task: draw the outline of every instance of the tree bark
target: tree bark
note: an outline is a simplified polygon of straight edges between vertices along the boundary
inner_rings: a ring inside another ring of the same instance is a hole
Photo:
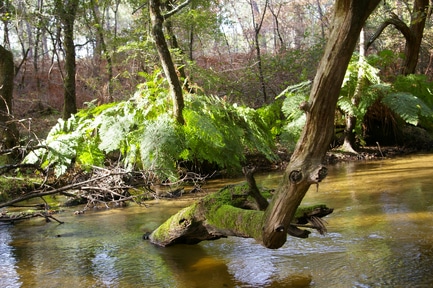
[[[150,0],[149,5],[150,16],[152,24],[152,35],[154,39],[160,60],[166,77],[170,87],[170,91],[173,103],[173,110],[174,116],[178,123],[183,124],[185,123],[182,112],[183,112],[184,104],[182,89],[169,49],[163,32],[163,28],[164,18],[161,12],[161,1],[157,0]]]
[[[179,51],[180,55],[184,55],[184,52],[179,45],[176,35],[174,33],[171,20],[167,19],[164,22],[167,34],[168,34],[171,44],[171,48]],[[179,72],[179,76],[181,83],[183,80],[183,88],[187,91],[191,93],[194,92],[190,85],[189,80],[186,74],[185,67],[185,63],[180,63],[180,67],[177,68],[178,74]],[[165,3],[165,5],[167,10],[171,9],[174,5],[173,1],[169,1]]]
[[[253,26],[254,26],[254,47],[255,45],[257,63],[259,80],[263,96],[263,100],[266,105],[268,100],[267,98],[266,85],[264,77],[263,69],[262,64],[261,50],[259,40],[260,32],[264,19],[268,5],[268,1],[265,1],[263,12],[260,17],[258,24],[255,19],[255,14],[259,12],[257,6],[257,2],[249,1],[251,9]]]
[[[405,52],[405,57],[402,70],[403,75],[413,74],[415,73],[420,51],[423,34],[424,29],[426,21],[427,13],[429,5],[429,0],[415,0],[414,5],[413,11],[411,17],[411,23],[409,28],[411,32],[411,38],[406,39]]]
[[[15,124],[12,120],[12,105],[14,82],[14,65],[12,52],[11,52],[0,45],[0,121],[1,143],[4,149],[9,149],[15,146],[19,139],[19,134]]]
[[[96,63],[97,67],[97,71],[99,72],[101,61],[101,55],[105,58],[107,62],[106,66],[108,79],[107,80],[108,90],[107,88],[108,96],[107,102],[113,102],[113,62],[105,40],[103,22],[101,14],[99,10],[99,6],[95,0],[91,0],[92,8],[92,12],[95,23],[97,38],[97,48],[95,52]]]

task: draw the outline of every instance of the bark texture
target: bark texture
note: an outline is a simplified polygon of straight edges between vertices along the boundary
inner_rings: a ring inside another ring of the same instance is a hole
[[[56,7],[58,14],[59,14],[63,29],[63,42],[65,53],[65,62],[64,66],[65,70],[65,75],[63,80],[64,88],[64,103],[63,107],[62,118],[66,120],[73,114],[77,113],[76,94],[76,56],[74,38],[74,26],[79,0],[72,0],[65,2],[57,0],[56,3]]]

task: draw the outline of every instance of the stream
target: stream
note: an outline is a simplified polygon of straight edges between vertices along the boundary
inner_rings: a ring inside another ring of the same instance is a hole
[[[328,177],[317,187],[312,185],[302,203],[308,205],[322,203],[335,209],[334,213],[324,218],[327,222],[328,233],[323,236],[314,231],[307,240],[290,237],[282,248],[275,250],[266,249],[251,239],[231,237],[190,246],[184,245],[161,248],[141,239],[143,232],[154,229],[171,215],[200,197],[202,193],[174,200],[154,200],[149,202],[147,207],[132,206],[124,208],[91,210],[82,215],[73,215],[72,208],[54,216],[66,224],[45,223],[44,219],[34,219],[13,225],[0,225],[0,287],[177,287],[181,288],[206,287],[426,287],[433,287],[433,155],[414,155],[403,158],[353,163],[340,163],[328,167]],[[256,176],[257,184],[276,189],[282,176],[281,172]],[[241,181],[242,179],[210,180],[204,188],[213,191],[225,185]]]

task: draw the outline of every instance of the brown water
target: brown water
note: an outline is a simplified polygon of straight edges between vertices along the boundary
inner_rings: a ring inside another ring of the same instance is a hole
[[[57,216],[66,224],[46,223],[39,219],[12,226],[0,226],[0,287],[242,287],[433,287],[433,155],[420,155],[401,159],[373,162],[340,164],[329,167],[329,175],[317,190],[312,186],[305,199],[306,204],[325,203],[336,210],[327,218],[329,234],[322,236],[313,232],[308,240],[292,238],[279,250],[270,250],[262,247],[250,239],[230,238],[188,246],[182,245],[166,248],[159,248],[141,239],[142,232],[153,229],[180,208],[189,204],[191,200],[169,201],[153,201],[148,208],[142,207],[94,211],[74,217],[71,210]],[[269,187],[277,187],[281,175],[273,174],[258,177],[259,184]],[[228,183],[215,182],[210,185],[220,185]]]

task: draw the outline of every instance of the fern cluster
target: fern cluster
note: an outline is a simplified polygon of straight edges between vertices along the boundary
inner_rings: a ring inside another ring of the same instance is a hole
[[[294,148],[300,136],[306,121],[306,116],[304,112],[299,108],[302,102],[308,100],[309,93],[311,89],[311,81],[306,81],[289,86],[278,95],[277,100],[281,97],[285,97],[281,109],[285,117],[285,121],[280,138],[281,142],[289,148],[289,149]]]
[[[44,167],[53,167],[56,175],[63,175],[72,164],[76,164],[85,169],[89,169],[93,166],[103,166],[107,160],[115,160],[127,169],[150,170],[162,178],[177,178],[178,164],[182,161],[207,162],[217,164],[220,168],[239,169],[247,151],[257,151],[274,160],[272,135],[269,128],[254,109],[230,104],[217,97],[185,94],[184,125],[179,125],[171,116],[171,103],[162,78],[148,74],[153,77],[141,87],[133,97],[127,101],[96,106],[92,103],[88,103],[88,108],[80,111],[66,121],[60,120],[51,130],[44,142],[46,149],[39,149],[30,153],[24,160],[29,163],[39,163]]]
[[[389,59],[378,60],[388,56],[387,52],[377,55],[373,55],[364,61],[359,61],[358,56],[354,55],[348,67],[342,86],[337,104],[339,110],[344,115],[352,115],[356,117],[355,133],[361,144],[363,144],[363,121],[370,108],[377,103],[385,105],[398,117],[403,121],[412,125],[418,125],[433,131],[432,119],[433,115],[433,83],[428,81],[425,75],[418,75],[398,76],[394,83],[384,83],[380,77],[380,70],[373,65],[388,63]],[[307,81],[288,87],[276,97],[285,97],[281,108],[286,122],[282,126],[280,137],[281,141],[290,148],[293,148],[299,138],[306,119],[305,113],[298,108],[301,102],[307,100],[311,87],[311,83]],[[361,70],[363,77],[358,77]],[[358,95],[356,89],[360,89]]]
[[[378,55],[375,55],[365,61],[358,61],[357,57],[353,57],[348,67],[337,105],[339,109],[348,115],[353,115],[357,118],[355,132],[359,140],[363,143],[362,132],[362,126],[364,118],[370,107],[378,102],[388,107],[394,114],[405,122],[412,125],[420,125],[426,127],[431,126],[431,122],[433,113],[433,99],[431,91],[433,91],[433,84],[427,81],[425,75],[418,75],[398,76],[393,84],[385,83],[380,79],[380,70],[369,63],[377,63]],[[355,100],[355,88],[361,89],[359,98]],[[362,70],[362,78],[357,77]],[[364,81],[360,87],[359,81]]]

